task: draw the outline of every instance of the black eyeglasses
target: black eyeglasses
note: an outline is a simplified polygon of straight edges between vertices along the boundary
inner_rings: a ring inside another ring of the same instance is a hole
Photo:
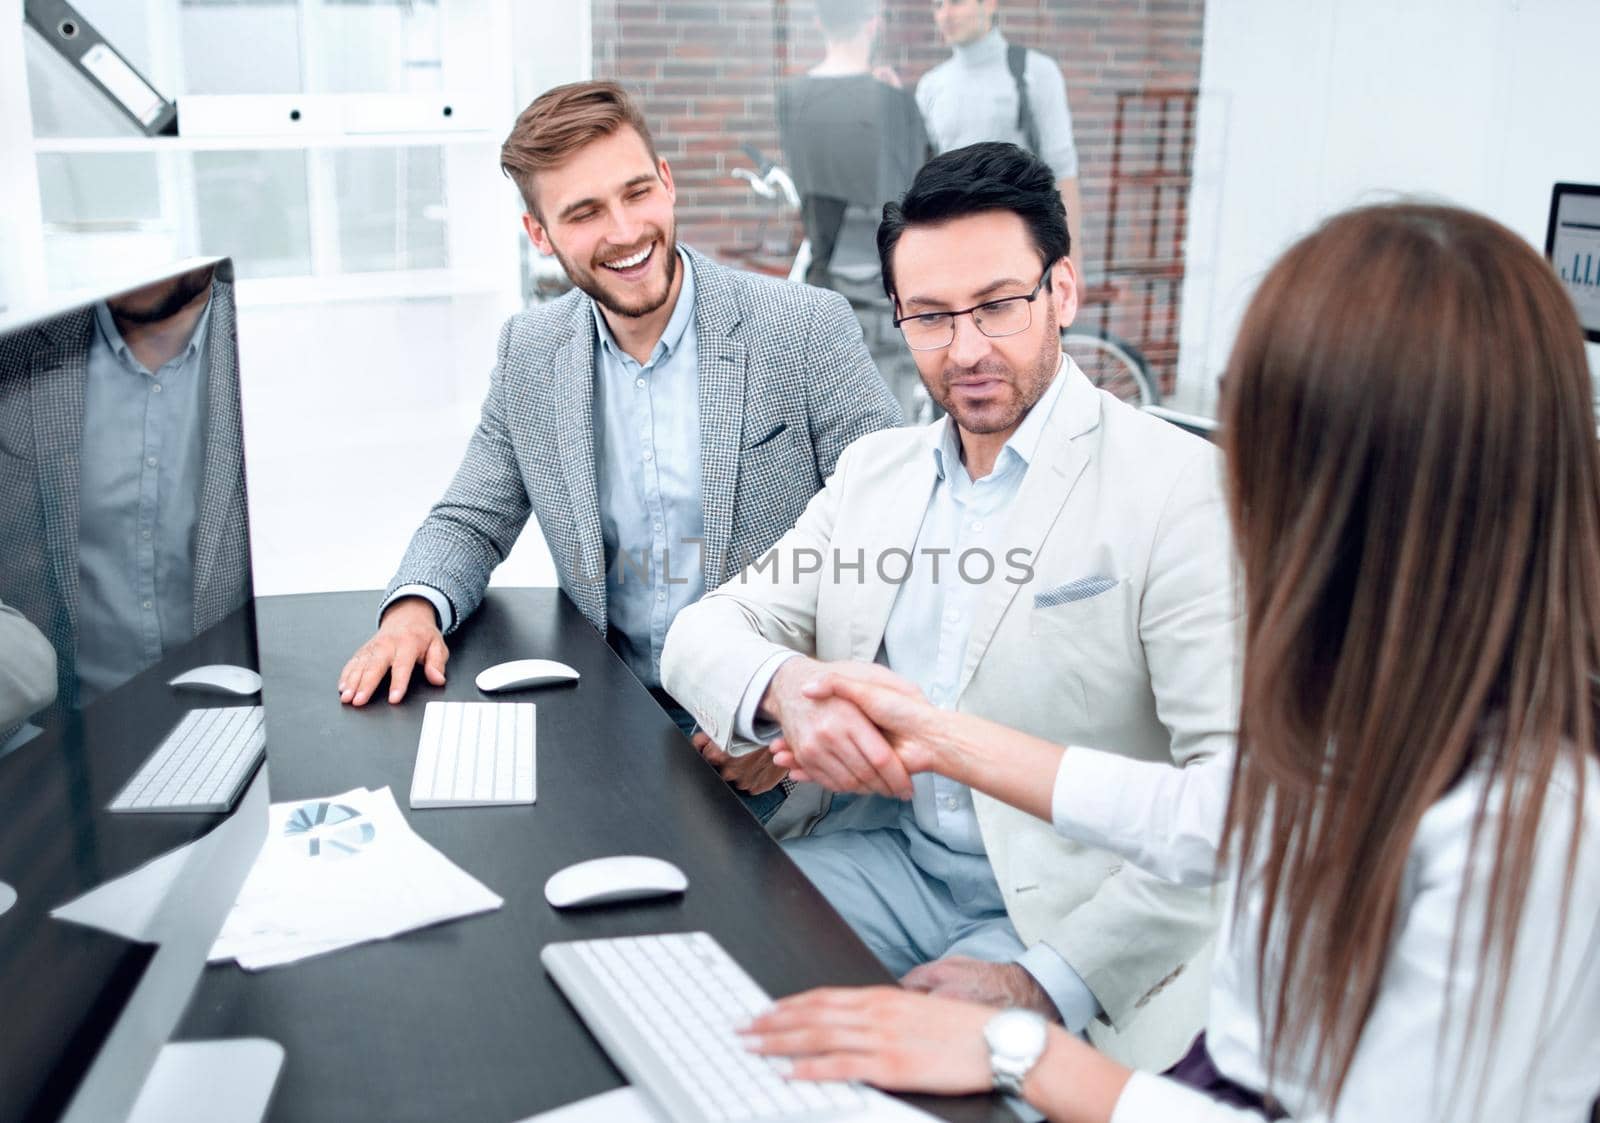
[[[967,309],[916,314],[898,318],[893,322],[901,331],[909,347],[914,350],[935,350],[945,348],[953,342],[956,317],[970,314],[977,329],[988,338],[1001,338],[1025,332],[1031,325],[1031,306],[1042,289],[1047,289],[1053,262],[1045,268],[1038,282],[1029,294],[992,300]]]

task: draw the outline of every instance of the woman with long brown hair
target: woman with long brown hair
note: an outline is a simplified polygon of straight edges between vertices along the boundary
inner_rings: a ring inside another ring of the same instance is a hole
[[[1600,1086],[1600,767],[1595,710],[1600,661],[1600,463],[1582,335],[1569,299],[1545,263],[1513,233],[1480,215],[1412,203],[1361,209],[1335,217],[1290,250],[1269,273],[1249,308],[1227,370],[1222,415],[1230,507],[1245,596],[1244,681],[1236,755],[1182,771],[1040,740],[928,705],[913,687],[877,667],[838,673],[815,689],[852,700],[885,730],[910,771],[937,771],[1053,821],[1061,833],[1180,881],[1220,881],[1227,893],[1206,1033],[1167,1077],[1130,1073],[1055,1026],[1019,1082],[1024,1096],[1055,1120],[1276,1119],[1585,1121]],[[749,1027],[754,1049],[794,1057],[797,1077],[861,1079],[903,1091],[980,1092],[1001,1069],[992,1010],[889,988],[819,991],[786,1000]]]

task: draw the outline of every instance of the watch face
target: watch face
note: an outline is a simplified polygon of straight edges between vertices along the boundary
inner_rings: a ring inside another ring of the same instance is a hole
[[[1047,1033],[1045,1022],[1040,1016],[1029,1011],[1014,1009],[1001,1012],[989,1021],[985,1028],[985,1037],[992,1051],[1001,1056],[1032,1061],[1044,1050]]]

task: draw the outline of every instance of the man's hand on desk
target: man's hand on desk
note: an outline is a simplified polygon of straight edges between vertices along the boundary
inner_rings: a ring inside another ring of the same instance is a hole
[[[874,724],[852,703],[836,696],[817,700],[805,695],[804,686],[843,664],[829,664],[800,656],[782,664],[768,686],[759,710],[782,727],[782,741],[773,745],[773,760],[796,780],[816,782],[832,790],[846,792],[869,792],[900,799],[912,798],[911,776]]]
[[[753,795],[765,793],[778,785],[788,774],[787,770],[776,765],[769,750],[762,749],[737,757],[729,756],[703,732],[696,732],[690,740],[703,758],[716,769],[723,780],[742,792]]]
[[[914,968],[900,979],[901,985],[908,989],[947,998],[963,1000],[1000,1008],[1019,1007],[1032,1010],[1051,1020],[1060,1020],[1060,1014],[1046,992],[1025,968],[1015,963],[994,963],[961,956],[948,956]]]
[[[386,673],[390,676],[389,703],[397,703],[403,700],[415,667],[421,661],[426,680],[436,686],[444,685],[449,652],[439,628],[435,609],[426,599],[407,596],[394,601],[383,613],[378,632],[352,656],[340,673],[338,684],[341,702],[361,706],[370,700]]]

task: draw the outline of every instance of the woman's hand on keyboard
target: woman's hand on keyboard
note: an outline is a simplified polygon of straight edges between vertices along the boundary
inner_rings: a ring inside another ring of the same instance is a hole
[[[740,1032],[752,1052],[793,1058],[792,1078],[817,1081],[858,1080],[887,1089],[952,1095],[985,1092],[993,1086],[988,1052],[982,1029],[995,1012],[994,1008],[887,987],[821,988],[782,1000]]]

